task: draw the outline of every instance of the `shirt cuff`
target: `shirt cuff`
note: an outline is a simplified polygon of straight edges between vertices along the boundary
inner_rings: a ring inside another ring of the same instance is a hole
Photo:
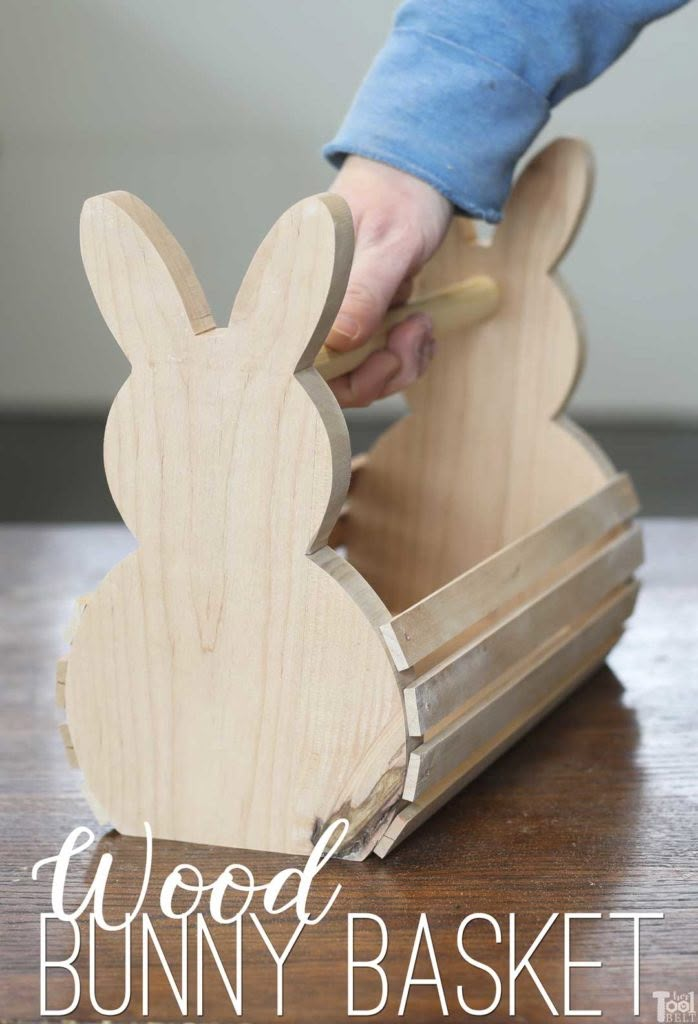
[[[322,151],[333,166],[340,166],[346,154],[355,154],[390,164],[429,183],[464,213],[496,224],[511,187],[515,164],[549,118],[550,108],[547,99],[507,68],[479,54],[446,39],[423,32],[397,28],[393,32],[371,68],[335,138]]]

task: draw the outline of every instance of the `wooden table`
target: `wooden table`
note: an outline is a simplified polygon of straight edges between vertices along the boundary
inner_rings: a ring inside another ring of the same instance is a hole
[[[593,912],[603,917],[571,920],[571,960],[603,960],[603,968],[572,970],[571,1007],[604,1009],[604,1022],[656,1021],[655,991],[697,991],[698,709],[698,522],[657,520],[646,522],[648,557],[640,606],[610,664],[384,862],[329,864],[314,883],[311,907],[320,908],[338,883],[343,887],[333,908],[321,923],[303,930],[284,971],[284,1020],[333,1024],[347,1019],[347,914],[363,912],[382,916],[390,942],[384,964],[389,982],[388,1007],[374,1020],[395,1021],[420,913],[426,914],[450,1015],[455,1020],[475,1019],[459,1007],[457,985],[471,1006],[487,1007],[494,991],[494,979],[462,958],[457,947],[458,924],[470,913],[489,913],[502,927],[502,943],[497,945],[492,924],[478,919],[467,926],[464,945],[471,956],[493,966],[503,982],[502,1003],[486,1020],[540,1022],[553,1018],[527,972],[516,981],[516,1017],[508,1016],[509,913],[515,913],[517,959],[554,912],[560,913],[530,961],[563,1017],[564,913]],[[115,855],[104,913],[113,922],[134,905],[142,878],[144,843],[99,829],[81,795],[79,773],[69,770],[55,724],[53,671],[74,596],[89,591],[133,543],[124,529],[112,526],[56,528],[4,527],[0,530],[0,640],[2,647],[2,688],[0,700],[0,1020],[37,1020],[39,1013],[39,914],[50,912],[50,870],[31,880],[33,862],[54,853],[76,825],[93,826],[99,841],[72,866],[67,889],[72,906],[81,901],[102,852]],[[145,905],[176,977],[179,923],[163,917],[158,904],[160,884],[174,865],[189,860],[211,881],[231,862],[242,860],[260,883],[298,859],[156,842],[151,886]],[[242,1020],[256,1024],[275,1019],[275,965],[248,917],[243,926],[243,1017],[236,1018],[210,953],[203,969],[205,1020]],[[97,936],[97,998],[106,1010],[118,1006],[123,997],[123,932]],[[149,1020],[196,1020],[195,962],[191,959],[189,1015],[182,1016],[151,947]],[[632,921],[608,918],[611,912],[662,912],[664,920],[647,920],[641,926],[640,1017],[632,1017]],[[411,988],[404,1020],[424,1023],[443,1019],[437,988],[424,985]],[[141,923],[134,924],[132,1006],[120,1019],[141,1020]],[[77,964],[84,995],[70,1019],[99,1020],[105,1016],[89,1008],[87,926]],[[253,908],[279,950],[296,924],[291,915],[270,918],[256,896]],[[356,971],[357,1007],[370,1009],[380,998],[380,980],[373,970]],[[379,952],[377,923],[357,923],[356,957],[369,959]],[[66,1007],[74,984],[65,971],[53,970],[49,979],[49,1006]],[[210,925],[222,959],[233,976],[235,936],[233,926]],[[49,931],[49,954],[57,959],[71,950],[65,923]],[[430,966],[423,941],[415,976],[427,977]],[[192,924],[189,949],[196,952]]]

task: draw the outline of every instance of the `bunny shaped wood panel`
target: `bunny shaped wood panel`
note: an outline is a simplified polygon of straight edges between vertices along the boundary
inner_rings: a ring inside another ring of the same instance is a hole
[[[133,366],[111,410],[105,438],[105,464],[112,494],[140,546],[84,603],[68,660],[59,666],[57,698],[67,706],[64,741],[84,772],[95,805],[122,831],[141,834],[148,820],[156,836],[306,854],[326,824],[342,816],[350,825],[340,856],[385,855],[594,670],[616,642],[635,601],[642,543],[633,484],[561,413],[579,374],[582,347],[572,308],[551,273],[573,237],[591,190],[590,157],[583,143],[562,139],[541,152],[522,173],[491,244],[479,244],[470,222],[460,217],[416,282],[414,304],[441,310],[440,350],[427,375],[408,390],[411,413],[389,429],[351,475],[347,426],[315,362],[346,288],[353,243],[350,213],[340,198],[322,195],[296,205],[279,220],[260,247],[240,288],[227,328],[217,328],[186,256],[152,212],[134,197],[119,192],[87,201],[81,231],[84,262],[102,314]],[[325,352],[321,372],[333,373],[333,357]],[[341,535],[349,560],[332,550]]]
[[[81,246],[88,277],[103,317],[133,367],[111,409],[105,437],[105,462],[109,485],[122,517],[139,542],[138,551],[112,570],[87,603],[71,647],[66,676],[66,706],[72,744],[94,801],[121,832],[142,835],[147,820],[158,837],[307,854],[325,823],[341,815],[350,821],[342,855],[361,859],[371,850],[402,791],[406,756],[404,714],[395,672],[377,629],[390,618],[384,605],[356,571],[325,544],[349,486],[350,454],[345,421],[329,389],[311,365],[344,295],[354,244],[350,213],[338,196],[320,196],[301,202],[282,216],[261,245],[243,281],[227,328],[216,328],[199,284],[183,251],[149,208],[128,193],[113,193],[87,201],[81,221]]]
[[[584,434],[560,414],[578,378],[582,355],[578,328],[569,301],[550,274],[572,240],[587,204],[591,183],[591,156],[584,142],[564,138],[550,145],[530,162],[516,184],[492,243],[478,244],[471,221],[456,218],[444,244],[415,281],[414,297],[424,296],[475,275],[488,274],[500,285],[501,301],[496,316],[463,332],[458,327],[438,337],[438,352],[428,373],[405,392],[411,412],[380,437],[356,480],[343,533],[350,559],[394,613],[404,610],[510,543],[599,490],[615,472],[606,458]]]

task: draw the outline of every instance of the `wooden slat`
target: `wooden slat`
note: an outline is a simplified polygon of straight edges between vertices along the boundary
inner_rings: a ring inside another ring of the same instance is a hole
[[[634,580],[625,586],[615,600],[617,631],[544,696],[537,705],[530,707],[527,714],[509,720],[503,728],[437,784],[432,786],[417,799],[403,808],[395,817],[374,850],[377,855],[384,857],[454,796],[537,723],[575,688],[596,670],[620,637],[622,621],[631,614],[639,586]]]
[[[524,722],[520,722],[510,731],[503,731],[486,751],[458,769],[440,786],[430,789],[418,800],[407,804],[395,817],[374,850],[378,856],[384,857],[435,814],[547,714],[571,692],[595,671],[620,637],[615,637],[605,652],[601,651],[562,684],[559,689]]]
[[[518,665],[484,700],[429,741],[414,750],[410,756],[403,795],[406,800],[415,800],[428,788],[439,784],[474,753],[489,745],[498,734],[512,723],[526,721],[537,707],[556,691],[561,681],[575,674],[580,664],[585,664],[596,650],[604,649],[618,633],[634,602],[636,584],[632,583],[622,588],[589,616],[581,621],[570,635],[566,634],[552,650],[546,648],[545,654]]]
[[[596,494],[508,546],[395,617],[382,628],[383,636],[397,668],[402,671],[430,655],[453,638],[532,585],[545,574],[638,512],[638,500],[628,474],[619,474]]]
[[[420,736],[457,711],[492,683],[516,661],[524,658],[550,640],[570,623],[591,611],[614,589],[629,578],[643,560],[642,534],[639,526],[635,525],[612,540],[604,547],[533,599],[529,600],[463,650],[452,655],[427,672],[404,690],[407,721],[410,735]]]

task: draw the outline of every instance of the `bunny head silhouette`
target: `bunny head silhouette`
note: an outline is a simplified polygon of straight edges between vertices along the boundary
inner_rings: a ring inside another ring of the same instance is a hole
[[[427,374],[406,391],[409,413],[380,437],[352,491],[346,534],[349,557],[394,613],[410,606],[514,540],[594,493],[614,472],[604,455],[561,412],[577,380],[581,364],[581,342],[570,303],[551,273],[573,238],[589,198],[592,174],[590,154],[584,143],[564,138],[551,144],[531,161],[518,179],[491,244],[479,244],[470,220],[457,218],[442,246],[415,282],[416,299],[455,284],[475,274],[491,274],[501,289],[501,305],[492,319],[465,330],[455,330],[437,339],[437,353]]]
[[[350,821],[343,854],[364,857],[402,788],[406,754],[404,718],[395,674],[376,629],[389,618],[386,608],[356,572],[325,544],[349,485],[349,445],[345,423],[331,392],[311,365],[344,296],[353,247],[351,217],[343,200],[327,194],[299,203],[280,218],[261,245],[241,285],[228,326],[216,328],[202,290],[183,251],[151,210],[130,194],[113,193],[87,201],[80,224],[84,264],[100,311],[133,367],[111,410],[105,437],[105,463],[109,485],[120,512],[139,543],[137,551],[109,573],[86,607],[72,646],[68,668],[67,706],[73,743],[91,795],[121,832],[141,835],[147,820],[156,836],[306,854],[324,825],[338,816]]]

